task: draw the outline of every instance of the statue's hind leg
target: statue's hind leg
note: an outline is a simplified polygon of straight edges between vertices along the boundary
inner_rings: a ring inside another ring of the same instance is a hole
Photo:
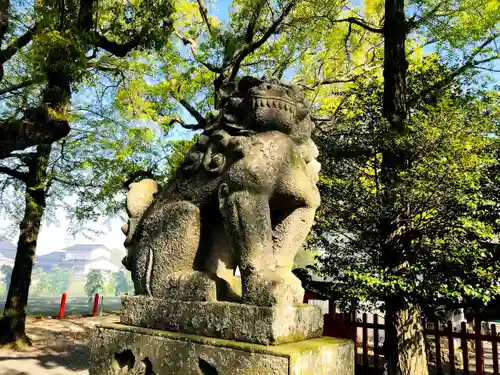
[[[200,212],[197,206],[185,201],[165,204],[157,201],[156,206],[142,223],[142,231],[138,245],[144,253],[149,253],[147,269],[142,270],[149,282],[149,289],[153,297],[182,300],[203,301],[209,301],[216,300],[216,289],[215,282],[208,277],[204,272],[196,271],[193,268],[200,241]]]

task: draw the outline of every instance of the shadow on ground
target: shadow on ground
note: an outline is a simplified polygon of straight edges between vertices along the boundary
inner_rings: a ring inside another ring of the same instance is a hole
[[[0,375],[51,375],[88,374],[89,346],[89,341],[92,329],[96,324],[101,323],[109,319],[117,319],[111,317],[71,319],[65,320],[51,319],[33,320],[27,324],[27,333],[33,341],[33,346],[14,351],[15,350],[0,349]]]

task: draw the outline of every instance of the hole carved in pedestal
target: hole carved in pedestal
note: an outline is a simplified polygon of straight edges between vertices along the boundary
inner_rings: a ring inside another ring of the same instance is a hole
[[[153,371],[153,366],[151,362],[147,356],[142,362],[144,363],[146,368],[145,371],[144,375],[156,375]]]
[[[201,358],[199,358],[199,367],[203,375],[218,375],[218,371],[210,364],[206,361]]]
[[[135,357],[132,351],[128,349],[120,353],[115,353],[114,356],[114,362],[113,360],[114,367],[118,367],[119,370],[126,368],[127,368],[127,371],[131,370],[134,366],[135,362]]]

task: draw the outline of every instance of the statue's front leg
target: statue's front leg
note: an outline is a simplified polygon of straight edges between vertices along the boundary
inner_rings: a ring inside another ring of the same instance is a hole
[[[219,190],[219,194],[221,205],[221,211],[223,215],[227,231],[233,241],[233,246],[240,270],[242,281],[242,297],[244,303],[262,306],[272,306],[280,304],[291,304],[290,296],[287,292],[286,282],[276,271],[276,261],[273,251],[273,235],[268,196],[247,191],[241,191],[229,192],[227,184],[222,184]]]
[[[279,223],[275,226],[273,236],[274,237],[273,250],[277,265],[276,273],[280,275],[286,282],[289,286],[289,291],[295,304],[302,303],[304,295],[304,290],[301,282],[292,272],[294,258],[300,248],[304,243],[309,232],[313,224],[316,210],[312,207],[302,207],[294,210]]]

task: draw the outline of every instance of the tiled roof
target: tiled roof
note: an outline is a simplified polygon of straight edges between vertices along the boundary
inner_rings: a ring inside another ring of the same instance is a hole
[[[59,251],[57,252],[52,252],[47,254],[36,256],[36,262],[59,262],[63,260],[65,256],[65,252]]]

